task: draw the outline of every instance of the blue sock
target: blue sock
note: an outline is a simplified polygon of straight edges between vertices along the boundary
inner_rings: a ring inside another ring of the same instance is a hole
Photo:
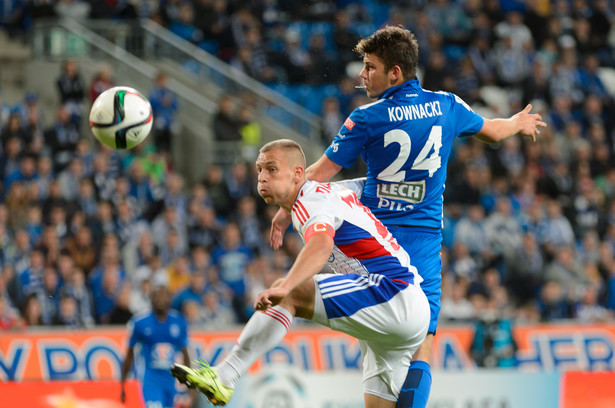
[[[413,361],[410,365],[408,373],[398,398],[397,408],[425,408],[429,397],[432,381],[431,376],[430,365],[423,361]]]

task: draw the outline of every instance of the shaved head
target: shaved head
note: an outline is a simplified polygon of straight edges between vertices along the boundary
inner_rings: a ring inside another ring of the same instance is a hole
[[[279,205],[287,211],[290,212],[295,201],[298,193],[305,180],[305,174],[306,158],[300,145],[293,141],[288,139],[281,139],[267,143],[261,148],[255,164],[258,175],[258,192],[267,204]]]
[[[261,148],[259,152],[264,153],[276,149],[280,149],[284,151],[284,154],[287,159],[290,166],[294,166],[297,165],[305,169],[306,165],[306,159],[303,151],[300,145],[294,141],[289,139],[279,139],[266,144]]]

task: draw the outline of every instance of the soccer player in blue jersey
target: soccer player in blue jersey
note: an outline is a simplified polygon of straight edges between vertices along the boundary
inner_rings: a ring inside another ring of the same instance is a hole
[[[463,100],[449,92],[434,92],[422,89],[416,77],[418,62],[418,44],[413,33],[401,27],[387,26],[359,42],[354,50],[363,57],[364,66],[360,74],[368,96],[377,100],[359,107],[352,112],[322,157],[305,171],[309,180],[326,181],[338,173],[342,167],[350,167],[360,154],[367,163],[367,176],[361,200],[382,222],[409,254],[412,262],[424,280],[421,285],[430,302],[431,322],[426,340],[414,355],[398,404],[402,408],[422,408],[426,406],[431,386],[430,362],[434,335],[436,331],[440,307],[441,283],[441,233],[443,214],[443,199],[448,161],[454,138],[458,136],[471,136],[488,143],[498,142],[517,134],[529,137],[533,142],[544,124],[540,115],[530,113],[531,105],[508,119],[486,119],[474,112]],[[280,210],[273,219],[270,240],[275,250],[281,246],[283,234],[290,222],[289,216]]]
[[[121,401],[125,401],[124,383],[132,365],[135,355],[135,348],[138,348],[136,363],[137,378],[141,381],[146,408],[172,408],[176,394],[176,383],[169,370],[174,362],[176,354],[181,351],[184,363],[189,365],[189,357],[187,349],[188,339],[186,320],[178,312],[170,309],[170,292],[165,286],[158,286],[152,293],[152,312],[137,315],[132,317],[128,325],[129,331],[129,347],[122,367],[121,378]]]
[[[278,205],[291,215],[294,227],[306,242],[286,276],[258,295],[254,306],[257,311],[249,320],[228,356],[214,367],[206,365],[195,370],[176,363],[170,371],[183,383],[204,393],[214,405],[225,405],[231,399],[236,382],[256,360],[278,344],[284,338],[296,315],[355,337],[359,340],[362,356],[364,399],[366,408],[394,408],[414,351],[419,347],[426,335],[429,323],[429,304],[420,286],[421,278],[411,264],[408,255],[389,232],[358,199],[354,191],[333,183],[319,183],[305,179],[305,157],[300,146],[291,140],[281,139],[269,143],[262,147],[256,163],[258,178],[258,192],[268,204]],[[327,262],[338,273],[319,273]]]

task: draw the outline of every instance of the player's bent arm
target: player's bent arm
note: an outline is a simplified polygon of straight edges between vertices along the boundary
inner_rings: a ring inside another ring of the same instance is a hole
[[[342,167],[334,162],[324,153],[319,160],[313,164],[308,167],[305,171],[306,179],[311,180],[322,182],[328,181],[340,171]]]
[[[334,242],[332,237],[325,233],[317,233],[311,237],[297,257],[289,272],[282,282],[280,286],[290,291],[314,275],[321,271],[333,251]]]
[[[484,119],[483,125],[480,131],[474,137],[486,143],[493,143],[502,141],[518,133],[531,138],[534,143],[537,135],[540,133],[540,127],[545,127],[546,125],[539,114],[530,114],[531,105],[527,105],[524,110],[506,119],[501,118],[491,119]]]
[[[293,265],[284,279],[277,285],[259,293],[254,303],[255,310],[265,310],[270,307],[278,304],[295,288],[319,272],[327,261],[333,250],[333,239],[330,235],[323,233],[318,233],[311,237],[297,257]]]

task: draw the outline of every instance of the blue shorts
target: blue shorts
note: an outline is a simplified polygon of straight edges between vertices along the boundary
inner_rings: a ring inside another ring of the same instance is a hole
[[[164,372],[161,370],[152,370],[145,373],[142,387],[145,404],[145,408],[172,408],[174,404],[174,399],[177,392],[175,386],[175,380],[169,372]]]
[[[440,255],[442,238],[440,230],[430,230],[417,227],[399,227],[387,226],[388,229],[396,239],[399,244],[409,253],[411,264],[417,268],[419,274],[423,279],[421,286],[430,304],[431,317],[428,332],[435,334],[437,326],[440,307],[442,276],[441,277],[442,264]]]

